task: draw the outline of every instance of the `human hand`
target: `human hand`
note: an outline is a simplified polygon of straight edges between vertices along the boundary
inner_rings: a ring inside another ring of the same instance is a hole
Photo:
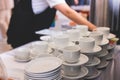
[[[90,26],[89,24],[89,30],[92,31],[96,31],[97,29],[95,25],[91,24]]]

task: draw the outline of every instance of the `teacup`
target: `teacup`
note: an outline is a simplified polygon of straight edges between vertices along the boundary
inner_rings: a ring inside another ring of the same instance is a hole
[[[99,27],[98,26],[97,31],[99,31],[103,33],[103,37],[107,38],[110,32],[110,28],[106,27]]]
[[[57,47],[64,47],[68,45],[69,43],[69,36],[64,34],[60,34],[62,35],[58,35],[54,36],[54,42]]]
[[[39,53],[45,53],[48,49],[48,42],[44,41],[35,41],[37,42],[33,42],[31,45],[31,50],[36,51],[34,50],[39,51]]]
[[[79,30],[80,34],[79,32],[80,36],[85,36],[87,34],[88,30],[88,26],[86,25],[78,25],[77,24],[76,29]]]
[[[67,47],[63,48],[63,60],[66,62],[71,63],[75,63],[79,61],[80,55],[80,47],[78,46],[65,46]]]
[[[77,66],[64,65],[63,63],[62,69],[64,73],[64,75],[72,77],[77,76],[80,74],[81,69],[81,65]]]
[[[69,29],[71,30],[67,30],[67,33],[69,36],[70,41],[79,41],[80,36],[79,32],[80,34],[79,30],[73,29]]]
[[[30,50],[27,48],[20,48],[15,51],[15,55],[14,56],[16,60],[29,60],[30,58]]]
[[[90,33],[90,37],[94,38],[95,39],[95,43],[96,45],[100,45],[103,39],[103,33],[98,31],[94,31]]]
[[[85,52],[85,51],[89,52],[87,51],[93,51],[95,44],[95,39],[90,37],[82,37],[84,38],[80,38],[79,43],[79,47],[80,45],[81,50]]]

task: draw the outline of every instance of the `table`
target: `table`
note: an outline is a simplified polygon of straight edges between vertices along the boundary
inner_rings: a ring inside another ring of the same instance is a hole
[[[6,52],[2,54],[0,54],[0,56],[2,59],[7,71],[9,77],[15,77],[16,79],[14,80],[24,80],[24,69],[26,65],[26,63],[20,63],[15,61],[14,58],[14,53],[15,49],[12,50],[7,52]],[[119,72],[120,68],[120,54],[117,52],[120,52],[120,46],[118,46],[114,49],[116,50],[113,52],[114,56],[113,54],[114,57],[112,61],[111,61],[106,69],[102,71],[102,74],[96,79],[94,80],[119,80],[120,78],[119,74],[120,70]],[[20,46],[19,48],[21,48]]]

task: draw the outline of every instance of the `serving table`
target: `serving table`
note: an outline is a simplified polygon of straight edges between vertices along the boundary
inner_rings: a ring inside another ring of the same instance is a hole
[[[14,80],[24,80],[24,71],[26,64],[27,63],[23,63],[17,62],[14,60],[14,54],[15,52],[14,51],[18,48],[14,49],[10,51],[0,54],[0,56],[5,66],[6,70],[8,74],[8,77],[12,77],[16,79]],[[120,79],[119,72],[120,62],[119,64],[120,56],[118,53],[118,52],[120,49],[120,48],[118,48],[120,46],[116,46],[115,51],[113,51],[113,57],[114,55],[113,60],[109,61],[109,64],[106,69],[101,70],[102,72],[100,76],[96,79],[94,80],[119,80]],[[19,48],[25,47],[23,46],[27,46],[25,45],[20,47]],[[117,51],[116,50],[117,47]]]

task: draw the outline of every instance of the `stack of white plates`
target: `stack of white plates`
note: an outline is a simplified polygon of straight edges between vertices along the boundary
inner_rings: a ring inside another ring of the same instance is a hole
[[[24,80],[60,80],[61,78],[61,72],[62,60],[56,57],[43,57],[35,59],[28,63],[25,69],[25,72],[24,75],[25,73]]]

